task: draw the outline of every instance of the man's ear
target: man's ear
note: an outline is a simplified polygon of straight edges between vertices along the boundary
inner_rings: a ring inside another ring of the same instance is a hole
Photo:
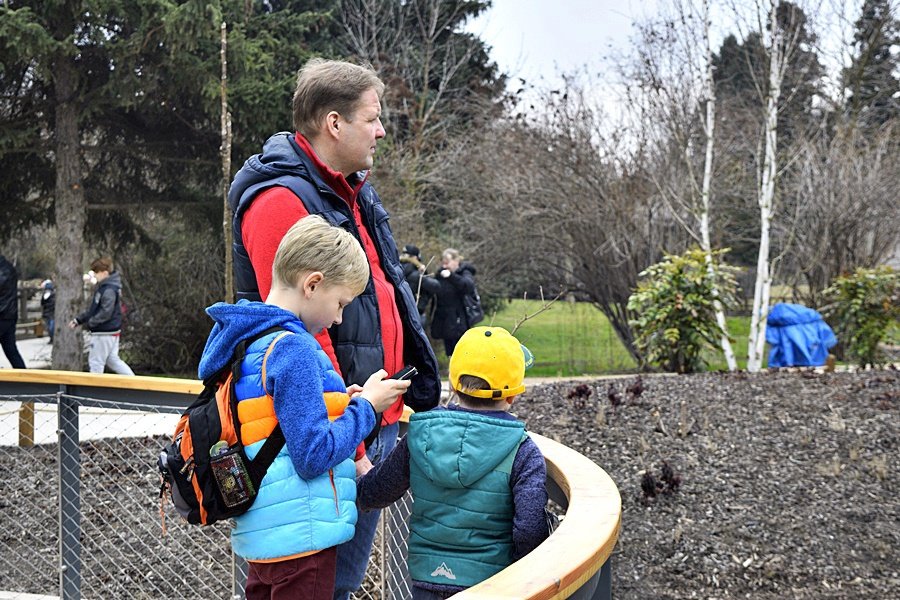
[[[337,138],[340,134],[341,117],[339,113],[335,111],[330,111],[325,118],[325,125],[326,133],[331,136]]]
[[[313,271],[305,276],[302,281],[302,286],[304,294],[307,298],[310,297],[315,290],[322,285],[324,278],[323,274],[318,271]]]

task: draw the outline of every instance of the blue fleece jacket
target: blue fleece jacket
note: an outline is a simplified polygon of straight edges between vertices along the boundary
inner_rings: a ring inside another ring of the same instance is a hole
[[[375,425],[375,412],[365,399],[353,399],[335,421],[330,421],[323,397],[323,392],[344,392],[346,388],[319,345],[296,316],[278,307],[243,300],[234,305],[219,303],[207,309],[215,324],[205,347],[199,370],[200,377],[205,379],[229,363],[238,343],[276,326],[293,333],[281,338],[265,360],[265,382],[261,380],[264,355],[276,333],[269,334],[249,344],[235,388],[238,401],[264,397],[263,385],[271,398],[274,411],[287,441],[264,479],[257,500],[248,512],[236,518],[231,542],[236,553],[249,560],[276,560],[337,545],[352,538],[356,518],[353,455],[356,447]],[[246,446],[251,460],[264,440]]]

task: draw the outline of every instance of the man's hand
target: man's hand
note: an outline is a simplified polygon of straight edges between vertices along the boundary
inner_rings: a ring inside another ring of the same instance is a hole
[[[359,460],[355,461],[356,471],[356,477],[358,478],[364,475],[373,468],[373,464],[367,455],[363,455]]]

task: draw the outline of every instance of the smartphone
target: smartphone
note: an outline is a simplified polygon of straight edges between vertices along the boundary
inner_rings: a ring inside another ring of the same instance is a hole
[[[419,373],[414,366],[405,366],[400,370],[396,373],[390,377],[390,379],[403,380],[410,379]]]

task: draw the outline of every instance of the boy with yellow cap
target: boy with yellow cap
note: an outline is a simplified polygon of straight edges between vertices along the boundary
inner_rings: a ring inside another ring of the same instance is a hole
[[[545,512],[547,502],[545,461],[538,447],[525,432],[525,425],[508,412],[515,397],[524,392],[524,371],[534,361],[531,353],[504,329],[497,327],[476,327],[468,330],[459,341],[450,360],[450,384],[458,403],[411,416],[408,433],[388,457],[358,481],[357,503],[361,510],[387,507],[410,489],[414,500],[408,544],[408,565],[413,584],[413,600],[444,599],[491,576],[534,549],[549,535]]]

